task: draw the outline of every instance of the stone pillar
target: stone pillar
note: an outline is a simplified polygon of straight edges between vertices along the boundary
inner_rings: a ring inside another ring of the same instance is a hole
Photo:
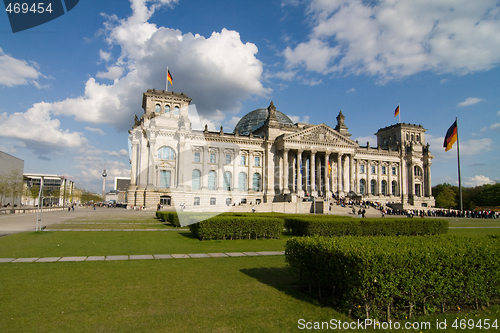
[[[238,159],[239,155],[239,152],[235,150],[234,153],[234,155],[232,161],[232,167],[233,165],[232,173],[232,177],[231,182],[232,180],[231,189],[233,191],[238,188],[238,184],[237,165],[239,163]]]
[[[303,176],[302,167],[302,150],[298,150],[297,157],[297,193],[299,197],[303,197],[304,196],[304,192],[302,186],[302,174]]]
[[[342,176],[341,172],[342,170],[342,162],[341,164],[343,154],[339,152],[337,155],[337,194],[341,194],[343,190],[342,181]]]
[[[153,188],[155,185],[155,171],[154,164],[155,156],[154,158],[155,152],[155,140],[150,139],[149,142],[148,169],[148,175],[147,188]]]
[[[349,192],[355,192],[355,176],[354,159],[354,155],[350,155],[349,162],[350,162],[349,169],[350,174],[349,179],[350,177],[349,188]]]
[[[294,157],[293,155],[292,170],[292,193],[297,193],[296,183],[297,171],[297,155],[296,153]]]
[[[219,148],[218,161],[218,169],[219,169],[217,173],[218,173],[218,189],[221,190],[221,189],[224,190],[223,186],[224,178],[224,174],[223,157],[223,153],[222,149]]]
[[[134,141],[132,141],[132,148],[131,167],[131,185],[136,185],[138,182],[138,173],[139,175],[138,166],[138,142]]]
[[[290,193],[289,182],[289,174],[288,155],[288,149],[284,149],[283,154],[283,181],[284,179],[283,186],[283,192],[284,194],[288,194]]]
[[[208,153],[209,149],[207,145],[203,147],[202,166],[202,175],[201,180],[200,178],[201,183],[200,185],[202,189],[208,189],[208,173],[210,170],[208,163],[209,161],[209,157]]]
[[[314,150],[311,151],[310,168],[310,172],[311,182],[310,180],[311,188],[311,196],[316,197],[318,194],[316,188],[316,182],[315,163],[316,163],[315,158],[316,151]]]
[[[331,175],[329,172],[329,167],[328,169],[329,163],[330,153],[326,151],[324,161],[325,167],[324,165],[325,171],[325,196],[327,197],[331,197],[331,186],[330,188]]]
[[[252,163],[253,151],[249,151],[248,155],[248,159],[247,164],[248,164],[247,173],[247,191],[251,190],[252,188],[252,180],[253,178],[251,165]]]
[[[425,195],[426,197],[430,197],[432,196],[431,177],[431,163],[428,163],[426,166],[426,177],[425,181],[426,185],[426,190]]]

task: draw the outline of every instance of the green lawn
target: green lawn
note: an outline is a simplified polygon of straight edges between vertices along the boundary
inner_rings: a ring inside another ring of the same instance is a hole
[[[289,273],[284,256],[253,257],[111,261],[99,262],[15,263],[0,263],[0,332],[299,332],[316,330],[299,330],[299,318],[309,322],[328,322],[332,319],[346,321],[347,317],[331,308],[321,306],[297,289],[297,280]],[[47,231],[39,233],[24,233],[0,237],[0,257],[31,257],[187,253],[283,250],[288,235],[279,240],[200,241],[192,237],[188,231],[109,231],[105,232]],[[461,310],[451,314],[416,318],[411,320],[431,322],[432,330],[396,330],[393,332],[444,332],[435,328],[436,320],[447,320],[449,332],[454,319],[497,319],[500,326],[500,306],[495,306],[479,312]],[[156,223],[153,217],[131,220],[93,220],[83,219],[69,221],[79,229],[86,223],[105,223],[114,227],[125,223]],[[450,235],[465,232],[474,234],[499,233],[500,229],[450,229]],[[463,226],[475,226],[476,220],[469,220]],[[485,331],[477,329],[467,331]]]

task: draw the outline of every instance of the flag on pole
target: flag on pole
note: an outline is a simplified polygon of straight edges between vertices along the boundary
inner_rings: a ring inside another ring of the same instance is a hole
[[[172,77],[168,69],[167,70],[167,77],[168,83],[169,81],[171,85],[173,85],[172,81]]]
[[[399,115],[400,111],[400,107],[399,104],[395,110],[394,114],[394,118],[395,117]]]
[[[330,162],[328,160],[328,173],[327,177],[330,177],[332,169],[331,168]]]
[[[453,144],[457,141],[458,135],[457,121],[455,119],[455,121],[452,125],[448,130],[445,137],[443,145],[446,151],[450,150],[453,146]]]

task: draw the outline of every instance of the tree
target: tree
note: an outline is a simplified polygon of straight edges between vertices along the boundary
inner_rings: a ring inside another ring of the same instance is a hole
[[[493,184],[487,184],[482,186],[482,188],[481,192],[477,195],[476,200],[476,204],[479,206],[499,206],[500,204],[500,183],[497,183]]]
[[[456,194],[453,188],[449,187],[445,188],[440,192],[436,198],[436,205],[437,207],[448,208],[455,208],[457,207]]]

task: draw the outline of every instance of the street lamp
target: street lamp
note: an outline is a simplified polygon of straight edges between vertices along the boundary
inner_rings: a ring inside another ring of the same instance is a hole
[[[102,174],[103,180],[103,201],[105,201],[105,179],[107,176],[106,170],[105,168]]]

